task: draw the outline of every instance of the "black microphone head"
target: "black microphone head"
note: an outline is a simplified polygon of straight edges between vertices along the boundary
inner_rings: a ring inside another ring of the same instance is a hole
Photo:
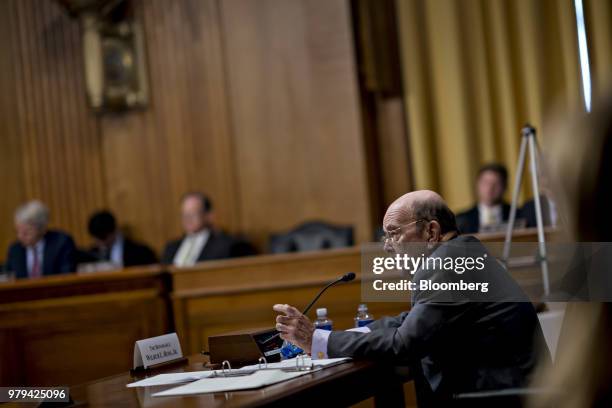
[[[355,274],[356,273],[350,272],[343,275],[342,280],[344,282],[346,282],[354,280],[356,276]]]

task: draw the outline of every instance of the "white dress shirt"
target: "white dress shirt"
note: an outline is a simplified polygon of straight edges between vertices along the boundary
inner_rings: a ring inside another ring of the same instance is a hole
[[[503,208],[501,204],[490,206],[478,204],[479,216],[479,225],[482,230],[483,227],[499,225],[503,223]]]
[[[123,234],[117,234],[110,251],[110,261],[117,266],[122,267],[123,265],[124,240]]]
[[[328,357],[327,348],[329,337],[332,332],[328,330],[316,329],[313,334],[311,349],[311,355],[312,359],[327,359]],[[363,327],[353,328],[346,331],[351,331],[364,333],[368,333],[372,330],[365,326]]]
[[[30,277],[32,277],[32,271],[34,264],[34,252],[36,252],[38,263],[39,276],[43,275],[44,248],[45,244],[44,239],[40,239],[33,247],[26,247],[26,256],[28,275]]]
[[[557,226],[558,214],[557,208],[556,204],[552,199],[548,198],[548,206],[550,221],[550,226],[554,227]]]
[[[193,266],[196,262],[202,250],[206,244],[210,236],[210,232],[207,228],[194,234],[190,234],[185,237],[182,242],[173,260],[173,265],[180,267]]]

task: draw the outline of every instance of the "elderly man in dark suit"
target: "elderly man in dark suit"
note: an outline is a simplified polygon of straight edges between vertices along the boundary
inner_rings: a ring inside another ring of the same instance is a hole
[[[17,234],[17,241],[10,246],[5,267],[6,271],[15,273],[16,278],[38,278],[42,276],[75,272],[75,245],[73,239],[63,232],[47,230],[47,226],[49,218],[49,210],[42,202],[34,200],[27,203],[17,209],[15,215],[15,226]]]
[[[184,195],[181,202],[181,216],[183,229],[185,234],[182,238],[168,242],[163,253],[162,260],[163,264],[172,264],[179,267],[186,267],[202,261],[227,258],[250,255],[254,253],[252,247],[247,243],[225,234],[214,227],[212,202],[207,196],[199,192],[191,192]]]
[[[536,363],[540,347],[546,348],[534,307],[502,266],[490,255],[483,270],[470,276],[420,268],[413,276],[413,281],[428,280],[438,281],[463,279],[489,282],[491,298],[484,296],[472,298],[427,290],[411,290],[412,309],[395,317],[388,317],[375,321],[359,331],[334,331],[316,330],[308,318],[291,305],[275,305],[273,310],[283,313],[277,317],[277,326],[282,338],[312,354],[313,358],[342,357],[366,358],[398,365],[409,365],[415,378],[419,406],[453,406],[454,396],[459,393],[520,387],[526,383]],[[427,257],[458,258],[473,250],[481,254],[486,250],[475,237],[458,235],[454,215],[439,195],[430,191],[417,191],[402,196],[389,207],[384,218],[383,227],[386,234],[385,247],[388,252],[402,253],[408,243],[420,243],[432,249]]]

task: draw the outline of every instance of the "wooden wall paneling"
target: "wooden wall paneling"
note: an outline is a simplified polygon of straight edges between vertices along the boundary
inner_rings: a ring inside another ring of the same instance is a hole
[[[82,62],[79,27],[76,21],[69,18],[59,6],[53,2],[21,1],[11,0],[3,3],[5,9],[3,29],[10,31],[3,39],[12,43],[2,47],[3,62],[8,58],[9,64],[2,72],[8,82],[4,88],[8,99],[1,109],[9,122],[2,138],[2,147],[9,146],[5,152],[11,171],[2,172],[9,197],[2,210],[2,236],[3,250],[14,235],[12,231],[12,215],[16,206],[28,199],[39,198],[50,206],[51,214],[51,226],[70,231],[81,244],[87,242],[86,223],[87,215],[95,208],[104,204],[104,189],[101,177],[101,162],[96,120],[86,104],[82,73]]]
[[[353,10],[353,23],[357,45],[356,44],[364,134],[367,145],[367,157],[370,191],[372,202],[375,226],[380,226],[384,214],[388,205],[398,197],[412,189],[407,132],[405,124],[400,58],[398,44],[398,34],[396,5],[394,0],[354,0],[350,2]]]
[[[143,111],[117,115],[106,115],[101,119],[102,139],[109,205],[121,216],[121,223],[129,226],[136,237],[149,242],[161,251],[166,240],[180,235],[179,199],[184,192],[191,190],[202,190],[209,193],[216,205],[219,225],[235,232],[239,226],[237,214],[226,98],[224,73],[217,5],[216,1],[157,1],[137,2],[137,17],[143,24],[148,57],[151,98],[150,105]]]
[[[380,167],[383,184],[383,209],[385,212],[387,207],[397,198],[413,189],[409,160],[409,147],[403,115],[404,105],[401,97],[393,98],[377,98],[377,110],[379,117],[378,124],[378,134],[380,150]],[[382,225],[382,218],[378,221],[378,225]]]
[[[14,239],[13,214],[15,207],[22,201],[25,194],[24,189],[24,180],[20,133],[22,123],[17,120],[18,103],[23,104],[23,98],[18,98],[15,84],[22,81],[23,71],[17,68],[21,66],[21,58],[17,51],[16,36],[16,3],[3,1],[0,5],[0,73],[0,90],[0,144],[0,185],[2,185],[2,198],[0,202],[0,261],[4,259],[8,245]]]
[[[0,179],[9,198],[0,205],[0,240],[3,252],[14,236],[11,217],[16,206],[28,198],[45,200],[52,212],[52,226],[68,230],[82,246],[89,243],[86,227],[87,217],[95,210],[109,206],[134,236],[161,250],[166,240],[180,234],[178,199],[187,190],[205,190],[215,201],[219,226],[234,232],[244,232],[264,249],[269,234],[313,218],[354,225],[359,242],[371,237],[369,200],[348,2],[340,0],[315,3],[303,0],[250,2],[246,1],[136,0],[136,17],[143,25],[149,65],[151,103],[145,110],[97,116],[87,106],[79,25],[55,2],[8,0],[3,2],[1,63],[7,74],[1,81],[7,86],[0,105],[2,124]]]
[[[341,0],[318,2],[303,0],[266,0],[254,2],[246,0],[220,0],[226,50],[228,79],[242,223],[243,229],[264,247],[269,233],[286,229],[313,218],[356,226],[356,239],[361,242],[370,238],[371,230],[367,185],[350,19],[349,3]]]

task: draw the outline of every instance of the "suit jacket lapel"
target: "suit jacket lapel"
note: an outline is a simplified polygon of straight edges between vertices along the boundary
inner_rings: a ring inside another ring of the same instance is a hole
[[[42,275],[50,275],[54,273],[52,261],[54,258],[53,254],[54,250],[52,243],[52,241],[48,238],[48,234],[46,234],[44,240],[43,258],[42,269]]]
[[[27,255],[25,247],[20,244],[17,248],[17,256],[15,260],[16,264],[15,265],[15,273],[17,278],[24,278],[28,277],[27,262]]]
[[[476,228],[476,233],[479,231],[480,227],[480,214],[479,209],[477,204],[470,212],[471,222]]]
[[[212,253],[211,249],[214,245],[215,234],[211,229],[209,235],[209,236],[199,255],[198,256],[197,260],[198,262],[209,259]]]

